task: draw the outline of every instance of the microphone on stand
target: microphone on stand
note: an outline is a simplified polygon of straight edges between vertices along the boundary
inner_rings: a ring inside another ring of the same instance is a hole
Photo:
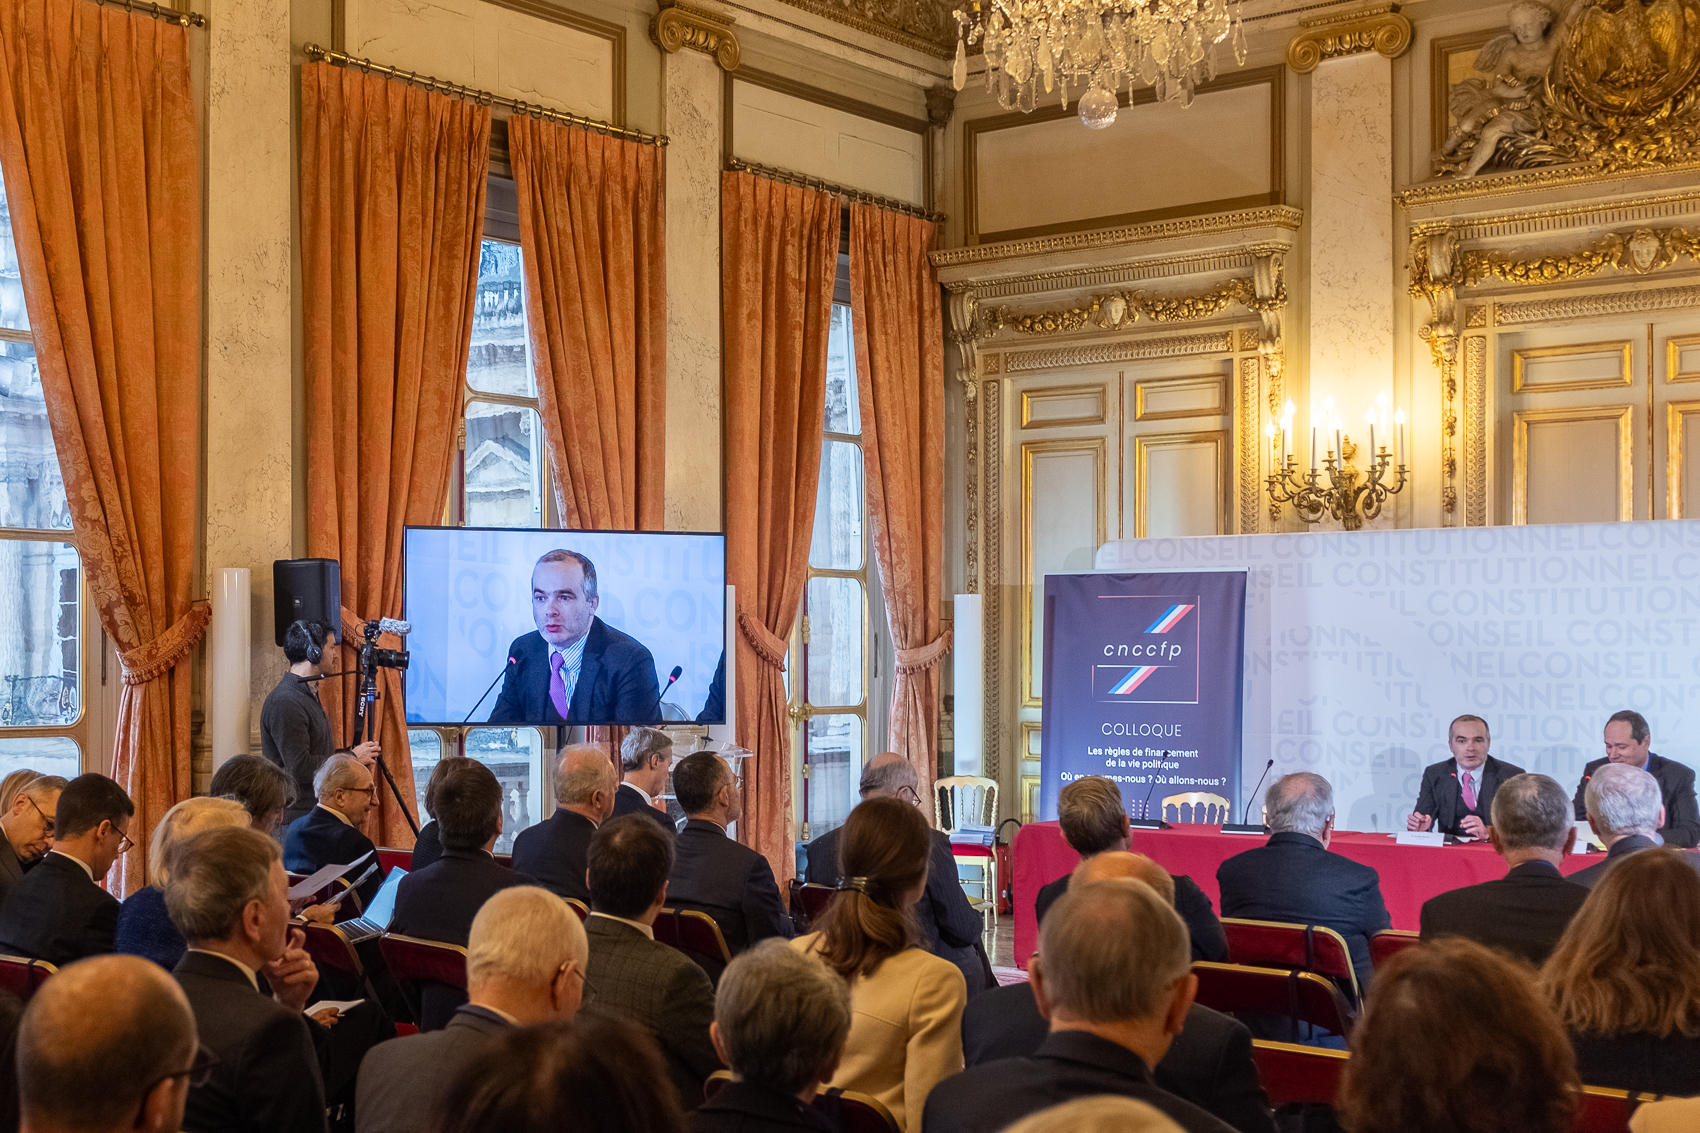
[[[1253,825],[1247,824],[1245,820],[1249,815],[1249,809],[1258,791],[1274,763],[1274,759],[1270,757],[1248,800],[1242,813],[1242,821],[1238,824],[1225,824],[1221,829],[1226,833],[1244,833],[1261,835],[1267,831],[1262,823]]]
[[[388,618],[379,618],[378,622],[380,632],[394,634],[400,636],[406,636],[410,634],[412,628],[410,622]]]
[[[463,726],[469,722],[471,717],[478,709],[494,688],[497,682],[503,679],[507,674],[518,662],[516,657],[508,656],[507,664],[504,668],[491,683],[462,721]]]
[[[666,683],[661,690],[661,697],[665,695],[672,685],[680,679],[683,673],[683,666],[675,666],[672,670]]]
[[[1129,819],[1130,828],[1160,830],[1173,828],[1163,819],[1151,819],[1148,815],[1148,809],[1150,798],[1155,789],[1157,777],[1155,769],[1152,775],[1152,782],[1141,807],[1141,813],[1146,816],[1138,819]],[[1164,751],[1161,757],[1166,758],[1170,752]]]

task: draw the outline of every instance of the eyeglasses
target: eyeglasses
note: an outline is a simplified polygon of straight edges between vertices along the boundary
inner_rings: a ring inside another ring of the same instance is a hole
[[[363,793],[372,794],[375,790],[375,785],[362,788],[339,788],[339,790],[351,793]]]
[[[915,789],[907,785],[903,785],[898,788],[896,792],[896,797],[903,799],[909,802],[914,806],[918,808],[922,805],[921,799]]]
[[[203,1044],[198,1044],[196,1054],[190,1066],[184,1070],[162,1075],[150,1082],[143,1092],[144,1097],[160,1084],[166,1081],[181,1077],[187,1077],[190,1088],[200,1088],[206,1085],[220,1061],[215,1053]]]
[[[120,835],[120,843],[118,849],[119,856],[125,855],[137,845],[124,831],[118,830],[115,825],[112,829]]]
[[[585,971],[574,961],[569,960],[561,965],[556,974],[556,980],[565,974],[573,974],[578,976],[581,986],[581,1009],[593,1003],[595,999],[595,991],[588,983]]]
[[[44,832],[50,836],[54,833],[56,826],[55,818],[46,815],[35,801],[27,795],[23,796],[37,812],[44,824]]]

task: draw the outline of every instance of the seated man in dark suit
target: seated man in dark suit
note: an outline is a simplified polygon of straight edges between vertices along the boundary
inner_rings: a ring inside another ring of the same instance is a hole
[[[1632,710],[1621,710],[1610,716],[1604,732],[1606,755],[1587,763],[1573,798],[1574,816],[1578,821],[1587,817],[1585,793],[1591,777],[1609,763],[1644,770],[1659,783],[1664,812],[1657,832],[1665,844],[1690,849],[1700,844],[1700,808],[1697,804],[1694,769],[1650,751],[1650,729],[1644,717]]]
[[[595,613],[599,605],[595,565],[584,555],[559,548],[541,555],[532,573],[532,611],[537,630],[512,642],[502,688],[488,721],[492,723],[529,724],[633,724],[661,722],[659,681],[651,652],[637,640],[605,624]]]
[[[659,730],[641,726],[632,728],[622,742],[620,759],[622,780],[615,797],[614,816],[636,813],[656,821],[670,836],[677,831],[664,809],[659,809],[653,804],[664,789],[671,766],[673,745],[671,737]]]
[[[1451,836],[1477,840],[1486,838],[1496,792],[1506,780],[1525,773],[1522,768],[1494,758],[1488,753],[1491,740],[1487,723],[1476,715],[1462,715],[1449,724],[1449,744],[1453,757],[1425,767],[1415,808],[1407,820],[1408,831],[1437,830]]]
[[[138,956],[101,956],[74,963],[44,984],[32,997],[17,1034],[17,1069],[22,1128],[32,1131],[76,1131],[80,1133],[173,1133],[180,1129],[189,1085],[205,1062],[200,1056],[194,1017],[180,988],[165,970]]]
[[[468,1000],[443,1029],[395,1039],[375,1046],[359,1067],[356,1113],[356,1133],[414,1133],[431,1128],[440,1102],[459,1071],[513,1028],[574,1016],[580,1006],[588,964],[588,942],[579,918],[562,899],[536,886],[518,885],[495,893],[484,903],[472,923],[467,943]]]
[[[1493,845],[1511,868],[1503,879],[1445,892],[1427,901],[1421,909],[1421,934],[1424,941],[1443,936],[1463,936],[1523,958],[1537,967],[1544,963],[1587,896],[1587,889],[1563,878],[1559,866],[1574,844],[1576,835],[1567,798],[1558,782],[1544,775],[1522,774],[1504,781],[1495,794],[1489,830]]]
[[[1660,783],[1645,770],[1620,764],[1606,764],[1596,769],[1586,784],[1585,801],[1589,824],[1608,851],[1604,860],[1569,875],[1569,882],[1592,889],[1607,872],[1627,856],[1658,845],[1656,834],[1665,821],[1666,813]],[[1700,869],[1700,855],[1684,853],[1681,859]]]
[[[599,825],[610,817],[615,803],[617,776],[608,756],[599,749],[586,745],[569,746],[560,757],[555,783],[557,810],[548,820],[525,829],[515,838],[512,866],[559,896],[588,903],[589,895],[586,879],[588,846]]]
[[[26,869],[37,864],[53,843],[54,821],[58,797],[68,782],[62,777],[24,771],[15,773],[24,779],[11,804],[0,819],[0,885],[0,906]]]
[[[740,816],[741,796],[733,771],[712,752],[697,752],[683,759],[674,770],[674,793],[688,820],[677,837],[669,887],[673,906],[700,910],[714,918],[733,956],[759,940],[774,936],[790,939],[794,930],[767,858],[731,839],[725,828]]]
[[[119,901],[99,886],[113,863],[133,845],[127,833],[135,808],[126,793],[109,777],[89,772],[71,781],[60,795],[56,813],[54,846],[42,861],[16,882],[0,911],[0,948],[9,953],[63,965],[79,958],[113,951],[120,908]]]
[[[1131,840],[1131,827],[1118,785],[1104,776],[1086,776],[1066,784],[1058,794],[1059,825],[1066,841],[1084,860],[1105,852],[1128,851]],[[1225,963],[1228,954],[1225,933],[1207,894],[1185,874],[1173,876],[1176,910],[1188,927],[1193,959]],[[1042,923],[1049,908],[1070,886],[1070,876],[1066,875],[1041,887],[1036,898],[1036,918]]]
[[[363,874],[376,859],[374,844],[360,828],[376,799],[373,773],[353,756],[337,752],[322,764],[314,779],[319,804],[289,825],[283,841],[284,863],[288,870],[309,875],[329,865],[347,865],[371,853],[372,857],[346,876],[350,883]],[[354,890],[360,907],[345,899],[338,910],[338,920],[357,916],[371,901],[381,886],[383,871],[381,867]]]
[[[984,930],[982,915],[970,905],[960,883],[948,835],[936,830],[931,832],[931,854],[925,892],[915,908],[929,951],[955,964],[963,973],[970,999],[993,983],[981,938]],[[916,804],[918,781],[913,765],[898,753],[886,752],[875,756],[864,768],[860,784],[860,799],[897,797]],[[807,882],[836,888],[840,880],[839,845],[843,827],[839,826],[808,843]]]
[[[201,1042],[219,1059],[206,1080],[190,1090],[183,1127],[186,1133],[325,1133],[326,1103],[317,1044],[325,1038],[302,1013],[318,977],[311,960],[300,954],[301,932],[289,929],[288,883],[275,841],[255,830],[227,827],[205,831],[182,842],[174,853],[165,897],[170,916],[190,946],[174,972],[193,1010]],[[260,992],[257,975],[266,974],[272,995]]]
[[[734,1077],[692,1115],[692,1133],[779,1133],[793,1129],[802,1133],[831,1133],[836,1126],[810,1105],[821,1085],[831,1081],[840,1063],[852,1018],[849,985],[814,955],[799,953],[775,938],[752,947],[729,964],[718,987],[711,1035],[717,1052]]]
[[[1230,1017],[1195,1003],[1188,1009],[1182,1031],[1152,1071],[1157,1086],[1206,1110],[1243,1133],[1274,1133],[1275,1127],[1253,1058],[1252,1035],[1245,1025]],[[999,1059],[1031,1056],[1044,1042],[1050,1027],[1041,1014],[1030,981],[993,989],[968,1003],[962,1022],[964,1057],[968,1068]],[[1117,879],[1142,881],[1173,905],[1174,880],[1161,866],[1143,855],[1113,851],[1093,856],[1079,864],[1070,879],[1070,887]]]
[[[1217,872],[1222,916],[1321,925],[1337,930],[1347,943],[1360,986],[1367,988],[1372,972],[1367,937],[1391,926],[1376,870],[1326,850],[1334,829],[1334,809],[1330,784],[1318,774],[1300,772],[1285,775],[1269,788],[1265,797],[1267,824],[1273,833],[1266,844],[1234,856],[1221,863]]]
[[[1071,888],[1050,911],[1040,930],[1040,947],[1029,968],[1038,1010],[1050,1021],[1050,1033],[1033,1055],[986,1062],[937,1084],[926,1100],[920,1133],[992,1133],[1031,1113],[1087,1095],[1121,1095],[1152,1105],[1190,1133],[1227,1133],[1232,1128],[1205,1110],[1158,1087],[1152,1073],[1183,1028],[1198,982],[1190,972],[1190,946],[1185,926],[1173,909],[1149,885],[1129,880],[1109,880]]]
[[[659,1043],[682,1105],[693,1109],[703,1098],[703,1082],[721,1066],[709,1034],[714,1012],[714,990],[703,970],[683,953],[653,940],[653,921],[667,902],[669,873],[673,864],[674,842],[650,822],[634,815],[605,822],[591,842],[588,867],[592,913],[585,925],[590,951],[588,985],[594,997],[592,1011],[647,1027]]]

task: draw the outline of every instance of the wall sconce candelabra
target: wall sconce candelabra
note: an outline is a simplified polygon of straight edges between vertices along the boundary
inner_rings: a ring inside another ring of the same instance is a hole
[[[1330,397],[1324,404],[1328,430],[1332,435],[1332,447],[1325,447],[1322,459],[1318,460],[1318,430],[1313,425],[1309,468],[1301,473],[1290,443],[1294,406],[1290,400],[1285,407],[1278,432],[1273,422],[1267,427],[1274,470],[1267,478],[1267,491],[1277,513],[1281,505],[1291,504],[1299,518],[1307,523],[1320,522],[1325,515],[1340,521],[1346,531],[1356,530],[1379,515],[1387,498],[1402,491],[1407,479],[1404,445],[1404,411],[1395,412],[1394,452],[1376,444],[1377,409],[1367,412],[1370,457],[1367,468],[1361,470],[1351,463],[1359,450],[1342,430]],[[1386,397],[1379,398],[1384,415]]]

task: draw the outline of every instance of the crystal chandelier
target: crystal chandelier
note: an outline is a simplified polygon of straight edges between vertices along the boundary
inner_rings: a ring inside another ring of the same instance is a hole
[[[952,80],[957,91],[967,84],[967,47],[983,42],[988,90],[996,93],[1001,106],[1031,113],[1043,94],[1057,92],[1066,107],[1071,86],[1088,86],[1077,102],[1080,119],[1089,128],[1105,128],[1115,121],[1118,107],[1117,92],[1125,81],[1131,90],[1136,82],[1154,87],[1158,99],[1190,105],[1196,85],[1216,75],[1215,45],[1231,34],[1236,63],[1244,65],[1246,52],[1239,0],[971,0],[968,10],[953,11],[960,27]]]

